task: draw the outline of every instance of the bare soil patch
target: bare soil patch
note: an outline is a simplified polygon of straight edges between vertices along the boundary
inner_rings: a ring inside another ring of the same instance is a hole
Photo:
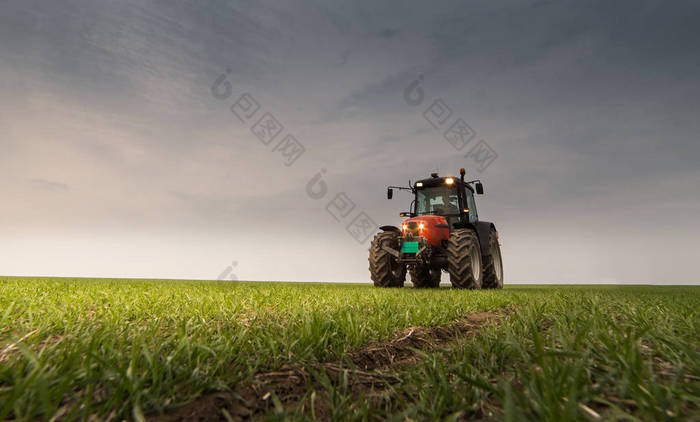
[[[478,329],[488,324],[497,324],[507,311],[495,312],[476,312],[445,326],[433,327],[410,327],[397,334],[392,340],[372,343],[358,350],[350,352],[343,360],[318,364],[308,367],[297,365],[286,365],[275,371],[259,373],[249,382],[238,385],[234,392],[223,392],[206,395],[170,413],[151,416],[150,421],[198,421],[245,420],[255,419],[275,407],[275,403],[285,408],[301,404],[307,394],[308,388],[313,379],[320,374],[335,382],[345,375],[353,393],[361,394],[384,388],[398,379],[392,375],[398,368],[417,364],[420,360],[419,352],[444,347],[458,339],[472,334]],[[323,391],[321,386],[314,385],[317,395],[315,406],[316,416],[324,419]]]

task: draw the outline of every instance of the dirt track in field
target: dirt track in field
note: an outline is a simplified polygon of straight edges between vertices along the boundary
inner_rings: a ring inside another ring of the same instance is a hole
[[[322,363],[311,367],[296,365],[284,366],[277,371],[258,373],[251,381],[242,383],[232,392],[213,393],[202,397],[182,407],[164,415],[153,415],[149,421],[217,421],[230,419],[237,420],[251,420],[261,416],[274,407],[275,400],[285,409],[304,404],[309,385],[319,376],[325,376],[334,383],[346,375],[350,391],[359,394],[383,389],[397,380],[392,374],[396,369],[416,364],[421,360],[418,351],[431,350],[446,346],[457,339],[473,334],[476,330],[488,324],[497,324],[507,312],[476,312],[443,327],[408,327],[389,341],[372,343],[363,348],[349,353],[343,361]],[[322,386],[316,384],[312,387],[316,391],[315,414],[320,419],[325,419],[324,392]]]

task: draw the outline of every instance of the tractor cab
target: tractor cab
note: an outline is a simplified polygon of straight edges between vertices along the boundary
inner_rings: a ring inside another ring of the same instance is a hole
[[[412,216],[437,215],[445,217],[451,228],[458,222],[473,222],[477,220],[477,215],[473,188],[462,180],[451,177],[438,177],[435,173],[433,177],[416,182],[414,186],[415,198],[412,204]]]
[[[402,217],[417,217],[429,215],[435,215],[444,217],[452,229],[456,223],[475,223],[478,218],[474,194],[483,194],[483,186],[480,181],[464,182],[464,169],[460,169],[461,178],[449,177],[439,177],[437,173],[432,173],[430,178],[419,180],[412,186],[406,188],[389,186],[387,198],[391,199],[394,188],[399,189],[411,190],[414,194],[414,199],[411,204],[411,212],[400,213]]]

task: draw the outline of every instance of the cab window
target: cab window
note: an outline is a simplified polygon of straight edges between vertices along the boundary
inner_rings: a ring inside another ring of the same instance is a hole
[[[415,211],[417,215],[441,215],[446,216],[459,214],[459,200],[456,189],[449,187],[432,187],[418,190],[416,196],[416,209]]]
[[[467,208],[469,209],[469,222],[472,223],[476,222],[478,219],[478,217],[476,205],[472,191],[468,189],[465,189],[466,193]]]

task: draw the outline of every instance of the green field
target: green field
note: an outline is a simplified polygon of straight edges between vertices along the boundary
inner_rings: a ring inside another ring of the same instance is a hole
[[[166,419],[191,412],[212,420],[248,417],[287,420],[560,420],[700,420],[700,287],[606,286],[508,286],[500,291],[377,289],[366,285],[34,278],[0,277],[0,419],[39,420],[113,420]],[[478,322],[473,315],[489,315]]]

